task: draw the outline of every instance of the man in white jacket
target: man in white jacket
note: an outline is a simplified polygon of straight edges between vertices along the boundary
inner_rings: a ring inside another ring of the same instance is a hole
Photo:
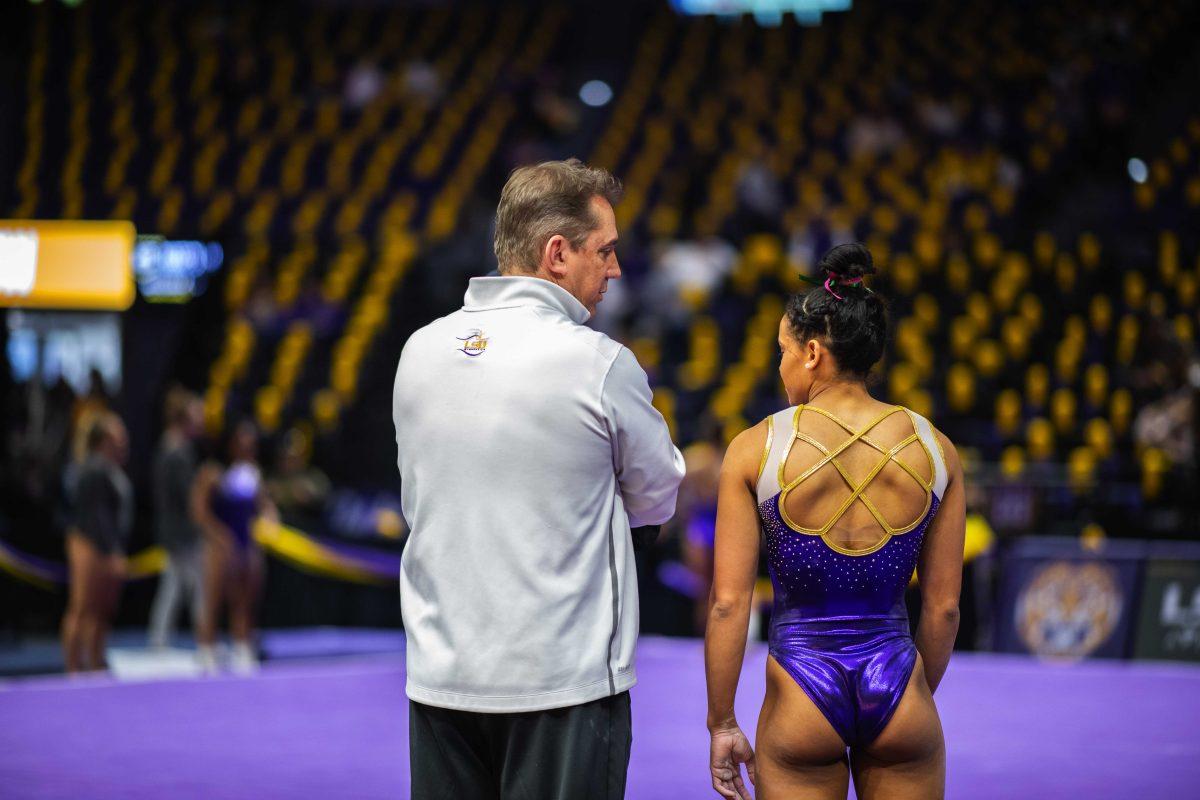
[[[397,371],[393,405],[404,513],[412,530],[401,562],[401,603],[406,632],[413,800],[493,798],[544,800],[604,800],[623,797],[631,739],[629,688],[635,684],[634,659],[639,610],[631,527],[662,524],[672,516],[684,466],[661,415],[653,408],[646,376],[628,349],[585,325],[611,281],[620,277],[614,208],[622,189],[615,177],[573,159],[517,169],[503,189],[496,217],[495,249],[501,275],[471,279],[462,309],[415,332],[405,345]]]

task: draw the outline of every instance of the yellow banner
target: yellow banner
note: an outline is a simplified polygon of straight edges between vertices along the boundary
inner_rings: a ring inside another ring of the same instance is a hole
[[[133,223],[117,221],[58,221],[0,220],[0,306],[36,308],[107,310],[124,311],[136,298],[132,264],[135,230]]]

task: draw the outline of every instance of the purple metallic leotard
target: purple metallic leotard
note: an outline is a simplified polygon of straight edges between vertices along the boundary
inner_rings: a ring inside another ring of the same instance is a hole
[[[261,490],[261,478],[258,468],[249,462],[236,462],[226,469],[220,480],[214,488],[211,500],[213,513],[232,531],[235,543],[240,551],[246,551],[251,544],[253,523],[258,514],[258,497]]]
[[[824,410],[802,406],[773,415],[759,483],[759,512],[765,536],[770,576],[774,589],[774,605],[769,636],[769,653],[809,696],[850,748],[869,744],[883,731],[903,696],[918,654],[910,633],[904,593],[917,562],[925,533],[937,511],[946,480],[945,464],[931,426],[923,417],[897,406],[859,433]],[[841,471],[853,493],[833,519],[820,530],[805,529],[789,521],[782,504],[788,492],[827,463]],[[907,470],[927,493],[928,508],[916,522],[901,529],[891,528],[861,493],[889,460]],[[825,535],[856,498],[866,503],[885,530],[880,543],[860,551],[846,550]],[[830,418],[853,435],[833,452],[796,429],[800,414],[806,408]],[[835,458],[856,440],[880,450],[881,464],[856,488]],[[883,448],[864,435],[885,418],[903,410],[913,420],[914,434],[892,448]],[[824,458],[801,476],[785,484],[782,469],[793,441],[806,440],[823,453]],[[918,440],[929,457],[933,479],[928,481],[894,457],[901,449]]]

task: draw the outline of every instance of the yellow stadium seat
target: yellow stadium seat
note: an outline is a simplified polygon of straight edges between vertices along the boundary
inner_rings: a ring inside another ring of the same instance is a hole
[[[205,429],[209,436],[214,437],[218,435],[224,427],[225,409],[227,393],[223,387],[211,384],[204,393],[203,412]]]
[[[323,389],[314,393],[311,404],[314,419],[319,429],[324,432],[330,432],[336,427],[340,412],[340,402],[336,393],[330,389]]]
[[[993,307],[1002,313],[1010,310],[1020,291],[1020,285],[1009,275],[1003,271],[992,280],[990,292]]]
[[[1036,461],[1049,461],[1053,459],[1056,453],[1055,446],[1054,428],[1048,419],[1038,417],[1030,421],[1026,427],[1026,444],[1030,458]]]
[[[1172,287],[1180,273],[1179,252],[1179,243],[1178,238],[1173,232],[1165,231],[1160,234],[1159,240],[1158,261],[1159,275],[1163,284]]]
[[[1082,345],[1078,341],[1064,338],[1059,344],[1055,351],[1055,376],[1059,382],[1066,384],[1074,383],[1078,374],[1080,363]]]
[[[1079,537],[1080,546],[1085,550],[1092,552],[1099,552],[1103,549],[1106,539],[1106,533],[1103,527],[1096,523],[1092,522],[1084,526],[1080,532]]]
[[[965,257],[960,253],[955,253],[948,261],[946,269],[946,283],[953,292],[961,296],[967,294],[971,287],[971,266]]]
[[[1007,438],[1011,438],[1019,433],[1022,421],[1022,405],[1020,396],[1015,390],[1007,389],[998,394],[995,403],[995,422],[998,433]]]
[[[894,286],[898,294],[905,296],[911,296],[917,290],[920,279],[920,273],[915,260],[907,254],[896,258],[891,267],[890,275]]]
[[[975,374],[969,365],[960,362],[952,365],[947,374],[947,384],[946,389],[949,408],[956,413],[967,414],[972,410],[975,402]]]
[[[1079,447],[1072,450],[1068,459],[1067,469],[1069,485],[1073,493],[1080,495],[1085,494],[1093,488],[1095,482],[1096,462],[1096,456],[1089,447]]]
[[[1084,375],[1084,393],[1087,403],[1094,408],[1102,408],[1108,397],[1109,379],[1108,370],[1103,364],[1093,363],[1088,366]]]
[[[1035,262],[1041,269],[1048,270],[1054,266],[1055,258],[1057,254],[1057,245],[1053,237],[1049,232],[1041,231],[1035,236],[1034,243],[1034,252]]]
[[[1132,314],[1125,314],[1118,323],[1117,336],[1116,359],[1119,364],[1126,365],[1131,363],[1139,340],[1140,328],[1138,321]]]
[[[1179,276],[1175,288],[1174,296],[1179,305],[1184,309],[1189,310],[1195,308],[1197,295],[1197,278],[1192,272],[1182,272]]]
[[[990,232],[976,234],[973,240],[972,254],[976,263],[984,269],[990,269],[996,265],[1000,257],[1002,250],[999,239],[996,235]]]
[[[992,322],[992,307],[986,296],[980,292],[974,292],[968,297],[966,306],[968,314],[975,323],[977,331],[982,334],[991,330]]]
[[[912,363],[902,361],[894,365],[889,372],[889,395],[894,398],[901,398],[906,396],[918,386],[920,378],[916,368]]]
[[[931,294],[923,293],[914,298],[913,309],[913,315],[920,323],[927,335],[937,332],[940,318],[938,301]]]
[[[1015,480],[1023,476],[1026,464],[1026,458],[1024,449],[1017,445],[1011,445],[1003,449],[1000,460],[1001,473],[1006,479]]]
[[[1131,393],[1128,389],[1122,388],[1114,391],[1109,403],[1109,420],[1113,430],[1118,436],[1123,436],[1128,432],[1132,418],[1133,410],[1133,402]]]
[[[1188,314],[1177,314],[1174,319],[1172,326],[1176,336],[1180,341],[1189,345],[1193,343],[1195,338],[1195,332],[1193,320]]]
[[[1149,293],[1146,300],[1146,310],[1151,316],[1161,320],[1166,318],[1167,312],[1167,303],[1165,298],[1161,292],[1154,291]]]
[[[1093,297],[1089,305],[1089,319],[1092,331],[1102,336],[1106,336],[1111,329],[1113,317],[1113,310],[1111,301],[1106,295],[1100,294]]]
[[[1151,447],[1143,451],[1140,464],[1141,468],[1141,486],[1143,497],[1148,500],[1156,500],[1164,489],[1165,477],[1171,466],[1170,460],[1164,451]]]
[[[1019,312],[1021,317],[1025,319],[1031,332],[1035,332],[1041,328],[1044,312],[1042,304],[1038,297],[1031,293],[1026,293],[1021,298],[1019,302]]]
[[[1068,317],[1063,324],[1063,330],[1062,334],[1063,338],[1070,341],[1077,346],[1081,347],[1086,342],[1087,336],[1087,331],[1086,324],[1081,316],[1076,314]]]
[[[1103,418],[1098,417],[1089,420],[1084,429],[1084,440],[1099,459],[1107,459],[1113,454],[1113,435],[1111,425]]]
[[[960,360],[970,358],[972,354],[977,335],[977,324],[970,316],[958,316],[951,322],[950,333],[951,352],[955,358]]]
[[[258,425],[264,432],[273,433],[279,426],[282,407],[282,395],[278,387],[271,385],[266,385],[257,392],[255,398],[255,414]]]
[[[1003,324],[1001,330],[1001,336],[1006,354],[1010,360],[1018,362],[1024,361],[1029,356],[1030,332],[1027,322],[1021,317],[1009,317]]]
[[[1124,304],[1128,307],[1138,311],[1144,307],[1147,291],[1145,279],[1141,273],[1136,271],[1127,271],[1124,275],[1122,287]]]
[[[996,341],[992,339],[983,339],[978,342],[974,349],[974,364],[980,375],[989,378],[996,378],[1003,369],[1005,364],[1004,352]]]
[[[1079,237],[1078,248],[1079,261],[1083,268],[1089,271],[1095,270],[1099,264],[1101,255],[1101,246],[1099,238],[1093,233],[1089,232],[1085,232]]]
[[[1072,293],[1075,289],[1077,274],[1077,267],[1074,260],[1069,253],[1060,253],[1055,260],[1054,272],[1056,284],[1060,292],[1067,294]]]
[[[1046,406],[1049,398],[1050,374],[1046,364],[1036,363],[1030,366],[1026,372],[1025,381],[1025,400],[1034,408],[1041,409]]]
[[[1057,434],[1065,438],[1070,436],[1076,428],[1078,404],[1074,392],[1064,387],[1055,390],[1051,397],[1050,409],[1051,419]]]
[[[1150,183],[1138,184],[1134,189],[1134,194],[1135,202],[1139,209],[1145,211],[1154,207],[1156,200],[1156,195],[1154,187]]]

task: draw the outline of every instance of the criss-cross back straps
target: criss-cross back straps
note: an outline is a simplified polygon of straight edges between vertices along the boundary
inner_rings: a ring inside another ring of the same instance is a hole
[[[933,499],[933,483],[925,480],[909,465],[895,456],[910,444],[917,441],[926,453],[932,473],[934,469],[934,458],[917,432],[914,422],[914,433],[889,449],[865,435],[892,415],[905,409],[899,406],[887,410],[861,430],[856,431],[847,423],[824,409],[802,405],[797,407],[793,420],[791,437],[779,466],[779,482],[783,487],[780,493],[779,504],[780,515],[788,526],[798,533],[821,536],[832,549],[852,555],[865,555],[882,547],[891,536],[903,534],[917,527],[928,512]],[[851,489],[851,493],[827,523],[818,529],[803,528],[787,516],[784,501],[788,493],[826,464],[832,464]],[[892,527],[865,494],[865,490],[888,463],[895,463],[916,480],[926,494],[925,507],[913,522],[900,528]],[[885,535],[879,544],[864,550],[849,550],[829,540],[827,534],[849,509],[855,501],[860,499],[883,529]],[[823,444],[798,430],[800,415],[806,409],[819,413],[831,420],[851,434],[848,439],[832,451]],[[858,440],[882,453],[883,457],[863,480],[857,485],[837,457]],[[796,440],[806,441],[824,455],[819,462],[785,485],[783,475],[791,448]]]

